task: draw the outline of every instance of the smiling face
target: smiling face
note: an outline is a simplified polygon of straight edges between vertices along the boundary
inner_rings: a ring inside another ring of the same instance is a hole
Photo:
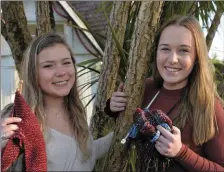
[[[157,52],[157,59],[156,57],[157,67],[159,73],[163,79],[164,80],[163,85],[165,88],[170,90],[182,88],[187,85],[189,75],[193,69],[196,57],[195,42],[195,41],[190,31],[186,28],[182,26],[171,25],[171,26],[166,27],[162,32],[159,42]]]
[[[70,53],[66,47],[62,44],[56,44],[56,45],[43,49],[38,55],[38,78],[39,85],[44,95],[50,96],[53,97],[63,97],[68,95],[75,82],[75,69],[71,57]]]

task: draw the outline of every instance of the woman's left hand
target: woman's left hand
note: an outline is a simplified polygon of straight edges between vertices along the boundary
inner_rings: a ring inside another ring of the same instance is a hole
[[[172,129],[173,133],[172,133],[168,131],[164,128],[162,126],[158,125],[157,128],[161,133],[160,137],[159,138],[156,142],[155,146],[159,153],[167,157],[175,157],[177,155],[181,148],[182,147],[181,136],[180,130],[176,127],[174,125]]]

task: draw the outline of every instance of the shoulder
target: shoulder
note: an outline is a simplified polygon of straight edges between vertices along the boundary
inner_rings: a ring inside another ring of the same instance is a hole
[[[13,109],[13,103],[6,105],[0,112],[0,114],[1,118],[9,117]]]

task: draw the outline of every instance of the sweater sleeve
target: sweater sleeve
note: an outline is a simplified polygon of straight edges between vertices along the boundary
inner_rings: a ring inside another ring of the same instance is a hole
[[[109,98],[106,102],[106,107],[105,105],[104,111],[107,115],[116,119],[119,115],[120,112],[112,112],[110,109],[110,100]]]
[[[96,152],[96,159],[98,159],[102,157],[102,156],[108,152],[111,145],[112,140],[113,136],[113,132],[110,132],[109,134],[96,140],[94,140],[94,145]]]
[[[143,98],[142,107],[145,107],[146,105],[147,102],[148,104],[151,95],[154,94],[155,90],[155,86],[153,82],[152,78],[147,78],[145,82],[145,88]],[[119,116],[120,112],[112,112],[110,109],[110,100],[109,98],[106,102],[106,107],[105,105],[104,111],[107,115],[114,118],[115,119]],[[153,89],[153,93],[152,91]]]
[[[175,158],[180,164],[190,171],[224,171],[224,111],[222,106],[220,103],[216,103],[216,108],[215,110],[216,114],[216,118],[219,130],[217,134],[210,140],[207,142],[203,144],[203,149],[205,154],[205,158],[200,156],[194,152],[184,144],[183,145],[180,151],[176,157]]]

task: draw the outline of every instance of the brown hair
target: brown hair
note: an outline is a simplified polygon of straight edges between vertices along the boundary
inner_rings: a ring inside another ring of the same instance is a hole
[[[80,99],[77,87],[77,74],[75,66],[75,60],[72,52],[69,46],[66,42],[60,35],[53,33],[48,33],[36,38],[33,42],[32,42],[28,48],[22,64],[22,78],[24,82],[23,87],[22,94],[33,112],[35,113],[39,121],[43,134],[47,128],[45,122],[46,121],[43,109],[44,105],[43,98],[43,94],[39,86],[38,81],[38,72],[37,61],[38,55],[43,49],[54,46],[57,44],[61,44],[65,46],[69,51],[74,64],[75,72],[75,84],[71,89],[68,95],[64,98],[64,102],[69,118],[71,126],[74,132],[74,135],[80,147],[84,154],[84,155],[88,156],[87,145],[89,137],[87,120],[86,119],[86,114],[84,108]]]
[[[163,80],[157,68],[156,59],[156,54],[160,37],[162,33],[165,28],[171,25],[182,26],[190,30],[195,41],[196,53],[196,62],[188,80],[188,93],[187,98],[183,101],[179,107],[178,114],[174,121],[174,125],[182,129],[185,125],[186,120],[190,120],[193,126],[193,140],[196,145],[202,144],[212,138],[215,134],[218,129],[216,122],[215,113],[215,103],[216,97],[220,98],[217,93],[216,86],[214,80],[214,74],[212,70],[212,66],[208,56],[208,52],[205,39],[202,30],[198,21],[192,16],[176,16],[161,27],[155,39],[153,51],[154,59],[154,67],[153,76],[155,83],[157,87],[162,87],[163,83]]]

